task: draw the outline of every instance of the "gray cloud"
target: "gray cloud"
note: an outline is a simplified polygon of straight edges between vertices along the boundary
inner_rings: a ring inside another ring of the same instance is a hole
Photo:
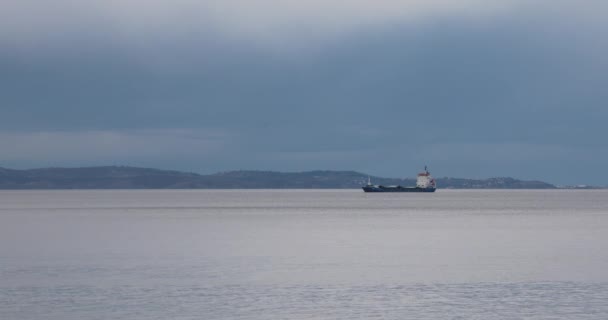
[[[601,13],[607,4],[595,1],[583,7],[567,1],[516,3],[501,7],[499,2],[455,2],[458,8],[439,8],[419,2],[388,2],[367,16],[368,2],[358,2],[343,16],[340,5],[311,2],[306,8],[269,10],[275,2],[269,1],[248,16],[251,6],[205,2],[206,7],[184,1],[177,5],[152,2],[148,11],[137,14],[141,1],[80,3],[67,11],[65,2],[58,2],[54,20],[39,22],[28,28],[26,2],[8,2],[15,7],[2,28],[0,58],[0,124],[4,131],[0,138],[7,151],[0,166],[120,163],[193,170],[203,172],[244,168],[288,170],[323,169],[356,169],[384,175],[400,175],[404,169],[427,163],[444,169],[445,175],[459,176],[513,175],[523,178],[530,176],[555,182],[605,183],[608,174],[600,164],[608,160],[605,128],[608,74],[607,25]],[[229,137],[213,148],[201,147],[177,133],[182,131],[221,132]],[[160,132],[158,153],[183,155],[178,157],[153,156],[153,143],[144,143],[144,132]],[[587,164],[594,173],[579,182],[580,176],[568,173],[574,162]],[[326,24],[317,14],[344,20],[339,28]],[[104,137],[117,137],[113,148],[102,143]],[[99,157],[81,157],[80,148]],[[306,31],[312,23],[318,30]],[[414,14],[405,9],[417,7]]]
[[[524,2],[519,0],[506,2],[495,0],[425,0],[333,1],[312,0],[306,1],[282,0],[226,0],[222,1],[208,0],[176,0],[170,1],[158,0],[86,1],[55,0],[52,5],[41,5],[39,1],[27,0],[8,0],[2,2],[0,14],[3,38],[45,40],[50,37],[54,40],[61,39],[60,32],[76,33],[100,28],[119,37],[129,38],[165,36],[179,32],[188,32],[212,29],[224,36],[232,35],[257,41],[285,39],[299,33],[313,35],[341,34],[363,26],[396,22],[414,21],[444,15],[475,15],[501,12]]]

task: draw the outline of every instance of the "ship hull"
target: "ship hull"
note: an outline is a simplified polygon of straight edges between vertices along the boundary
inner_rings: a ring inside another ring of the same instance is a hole
[[[435,192],[437,188],[428,188],[410,187],[394,186],[396,187],[390,186],[391,187],[379,186],[365,186],[361,188],[366,192],[374,193],[375,192]]]

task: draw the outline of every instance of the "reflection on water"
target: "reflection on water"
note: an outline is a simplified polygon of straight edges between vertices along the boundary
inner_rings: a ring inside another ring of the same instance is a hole
[[[608,191],[439,191],[434,194],[367,194],[353,190],[241,191],[0,191],[0,319],[285,319],[335,318],[444,319],[608,319]]]

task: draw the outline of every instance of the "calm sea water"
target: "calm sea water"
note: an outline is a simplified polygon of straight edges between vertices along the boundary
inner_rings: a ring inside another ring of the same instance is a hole
[[[222,191],[0,191],[0,319],[340,319],[363,318],[402,319],[608,319],[608,191],[439,191],[434,194],[365,194],[359,190]]]

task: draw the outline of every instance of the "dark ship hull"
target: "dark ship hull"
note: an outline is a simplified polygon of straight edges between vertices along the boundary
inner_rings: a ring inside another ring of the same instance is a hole
[[[366,192],[435,192],[437,188],[427,188],[413,187],[391,186],[380,186],[375,185],[371,186],[365,186],[361,188]]]

